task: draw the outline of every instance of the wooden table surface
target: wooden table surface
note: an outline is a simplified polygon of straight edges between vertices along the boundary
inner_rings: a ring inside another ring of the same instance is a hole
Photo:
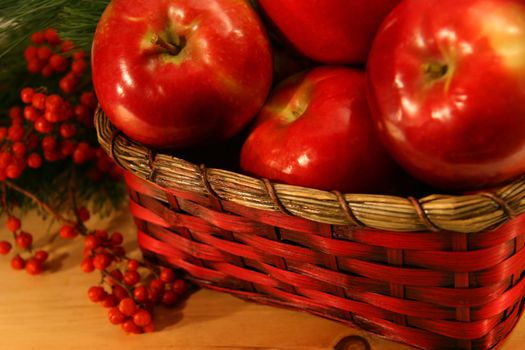
[[[107,320],[105,309],[90,302],[87,297],[87,289],[98,282],[98,273],[86,274],[79,270],[82,247],[81,239],[66,242],[58,240],[51,248],[49,266],[50,270],[41,275],[33,277],[24,272],[10,269],[9,258],[0,255],[0,350],[97,349],[127,350],[170,349],[197,350],[201,349],[262,350],[311,350],[332,349],[344,337],[356,335],[366,338],[373,350],[410,350],[411,348],[384,340],[334,322],[304,313],[250,303],[241,300],[226,294],[204,290],[197,291],[180,308],[168,310],[160,308],[155,314],[157,331],[151,334],[137,335],[127,335]],[[132,220],[128,214],[124,213],[105,220],[94,220],[96,227],[118,230],[125,234],[127,250],[136,250]],[[513,333],[501,349],[506,350],[525,349],[525,320],[522,319]],[[23,222],[23,228],[33,233],[37,244],[42,244],[43,239],[38,237],[38,231],[43,232],[47,227],[32,215]],[[1,218],[0,240],[5,238],[8,233],[4,227],[5,218]],[[359,350],[365,347],[355,346],[347,350]]]

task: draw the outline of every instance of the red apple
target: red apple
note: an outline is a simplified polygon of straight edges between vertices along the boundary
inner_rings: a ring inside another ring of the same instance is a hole
[[[381,192],[385,190],[393,173],[394,166],[375,133],[366,98],[365,76],[363,72],[345,67],[325,66],[289,78],[277,87],[257,117],[255,126],[245,142],[241,151],[241,167],[246,173],[285,183],[327,190],[338,190],[344,192]]]
[[[378,33],[369,57],[368,72],[369,100],[381,137],[397,160],[414,176],[432,185],[447,189],[470,189],[494,185],[525,173],[525,2],[516,0],[404,0],[387,18]]]
[[[370,48],[376,31],[384,18],[395,6],[400,0],[306,0],[259,0],[258,5],[272,25],[284,40],[305,56],[316,61],[331,64],[365,63]]]
[[[101,106],[115,126],[131,138],[149,146],[167,148],[180,148],[229,138],[247,124],[262,106],[270,89],[272,72],[272,57],[267,35],[257,15],[246,1],[228,0],[145,0],[141,1],[113,0],[102,15],[96,30],[92,49],[93,82]]]

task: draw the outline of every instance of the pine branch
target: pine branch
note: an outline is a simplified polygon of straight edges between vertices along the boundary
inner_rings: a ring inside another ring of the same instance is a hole
[[[78,47],[83,49],[87,52],[90,51],[94,33],[99,19],[102,13],[108,4],[110,0],[82,0],[76,2],[74,6],[68,6],[64,8],[59,15],[59,23],[57,26],[60,35],[67,39],[72,40]]]

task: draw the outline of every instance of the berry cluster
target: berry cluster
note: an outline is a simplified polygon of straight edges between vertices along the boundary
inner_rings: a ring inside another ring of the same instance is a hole
[[[35,275],[40,274],[44,269],[44,264],[48,257],[48,253],[44,250],[32,251],[33,235],[21,229],[21,220],[14,216],[8,216],[6,226],[9,231],[13,233],[15,243],[22,252],[13,256],[11,260],[12,269],[19,270],[25,269],[28,274]],[[10,253],[12,249],[12,245],[7,241],[0,241],[0,255],[6,255]],[[25,259],[23,256],[24,254],[28,256]]]
[[[86,207],[77,207],[75,190],[70,191],[71,211],[74,220],[69,220],[36,196],[18,185],[23,179],[18,180],[27,172],[58,161],[69,161],[78,166],[95,182],[106,176],[119,181],[122,176],[121,170],[96,142],[94,135],[93,116],[98,102],[92,90],[86,53],[75,48],[71,41],[62,41],[53,27],[31,35],[31,43],[24,52],[28,72],[36,78],[44,80],[46,86],[26,86],[20,90],[21,105],[10,107],[6,121],[0,125],[0,204],[8,215],[6,226],[13,236],[12,241],[0,239],[0,255],[12,254],[11,265],[14,270],[25,269],[31,276],[45,272],[45,263],[48,258],[48,251],[33,247],[33,234],[22,230],[22,221],[13,212],[18,203],[8,203],[6,194],[8,189],[19,193],[30,199],[61,224],[56,236],[65,239],[73,239],[79,236],[84,236],[84,255],[80,269],[85,272],[99,271],[102,276],[100,285],[91,287],[88,292],[89,298],[107,308],[110,322],[121,326],[128,333],[153,332],[152,312],[156,305],[173,306],[187,293],[188,285],[170,269],[162,268],[127,257],[123,245],[123,235],[117,232],[109,233],[103,230],[88,230],[85,225],[92,215]]]
[[[186,293],[188,288],[186,282],[177,276],[173,270],[164,267],[160,268],[127,257],[122,245],[123,239],[122,234],[115,232],[110,234],[106,231],[96,230],[85,235],[84,248],[84,257],[81,263],[81,269],[87,273],[97,270],[101,272],[103,277],[101,285],[89,287],[88,296],[91,301],[98,303],[108,309],[108,317],[111,324],[120,325],[125,332],[136,334],[153,331],[152,312],[155,306],[162,305],[167,307],[176,305]],[[69,227],[63,226],[64,231],[71,231]]]
[[[31,73],[40,74],[44,77],[48,78],[55,74],[64,74],[59,83],[60,88],[64,93],[69,94],[73,93],[80,82],[83,75],[88,68],[85,51],[79,50],[74,50],[74,44],[70,41],[62,41],[54,28],[49,28],[43,31],[32,33],[31,38],[32,44],[27,47],[24,52],[24,56],[27,63],[27,70]]]
[[[58,87],[53,88],[53,79],[49,79],[49,85],[45,87],[24,87],[20,92],[21,101],[24,105],[10,108],[8,114],[8,125],[0,126],[0,181],[19,178],[27,168],[40,168],[44,161],[55,162],[70,157],[75,164],[81,165],[92,161],[94,165],[89,173],[93,180],[99,180],[105,173],[118,180],[121,176],[121,171],[93,140],[93,116],[98,102],[90,87],[90,77],[85,51],[75,50],[72,41],[62,41],[54,29],[50,28],[31,36],[32,44],[27,47],[24,53],[29,73],[41,73],[45,77],[51,77],[54,73],[66,74],[58,81]]]

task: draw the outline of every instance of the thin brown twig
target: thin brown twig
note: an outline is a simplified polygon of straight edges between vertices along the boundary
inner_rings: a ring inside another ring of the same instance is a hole
[[[63,223],[75,226],[76,223],[63,217],[63,216],[51,207],[46,203],[41,200],[33,194],[28,191],[9,181],[4,181],[4,185],[20,193],[30,199],[36,204],[46,211],[54,217],[60,222]]]

